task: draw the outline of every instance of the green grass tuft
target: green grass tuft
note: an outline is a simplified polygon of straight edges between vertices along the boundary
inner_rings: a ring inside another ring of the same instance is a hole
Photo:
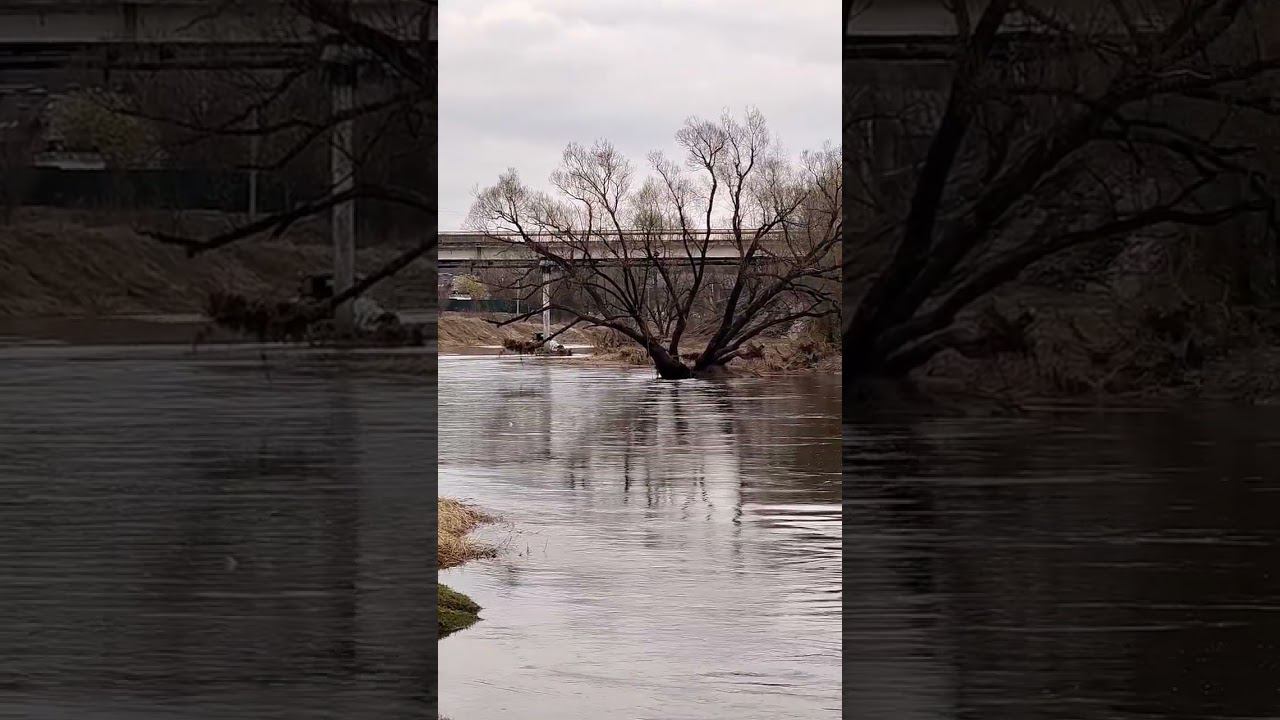
[[[451,589],[444,585],[440,585],[438,595],[438,637],[443,638],[453,633],[471,626],[480,619],[478,613],[481,607],[468,597]]]

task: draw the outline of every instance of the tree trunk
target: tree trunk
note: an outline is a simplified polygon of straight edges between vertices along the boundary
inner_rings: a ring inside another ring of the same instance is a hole
[[[842,344],[843,366],[843,375],[846,379],[851,378],[883,376],[885,369],[884,357],[875,352],[876,337],[866,332],[857,333],[850,332],[844,335]]]
[[[859,344],[851,343],[847,336],[843,345],[842,384],[842,394],[846,409],[855,413],[868,412],[902,412],[912,414],[934,412],[933,400],[915,384],[909,372],[893,366],[884,355],[874,352],[871,348],[871,343]]]
[[[658,343],[652,341],[647,348],[649,354],[660,377],[665,380],[673,380],[686,379],[692,377],[692,371],[679,360],[678,356],[674,356]]]
[[[724,366],[724,363],[714,363],[709,360],[715,355],[704,352],[699,355],[694,364],[693,371],[695,374],[707,370],[716,365]]]
[[[883,348],[876,349],[878,337],[865,334],[854,335],[850,333],[843,336],[842,353],[842,382],[846,389],[861,388],[868,385],[879,386],[883,384],[898,385],[906,381],[914,367],[906,367],[889,362],[894,351],[885,352]],[[848,397],[854,393],[845,393]]]

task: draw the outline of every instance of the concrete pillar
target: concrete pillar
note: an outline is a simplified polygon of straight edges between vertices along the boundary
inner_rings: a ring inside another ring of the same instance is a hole
[[[261,127],[261,110],[256,108],[253,113],[253,129],[256,133],[250,136],[250,167],[248,179],[248,214],[251,220],[256,219],[258,208],[258,188],[261,138],[257,133]]]
[[[349,200],[333,206],[331,218],[333,246],[333,277],[335,294],[343,293],[354,285],[355,271],[355,203]],[[348,120],[334,125],[331,138],[331,191],[338,194],[350,191],[355,186],[353,122]],[[336,115],[350,110],[354,103],[355,67],[349,64],[335,64],[330,75],[331,91],[331,112]],[[353,301],[348,300],[335,309],[335,328],[340,335],[348,336],[354,333]]]
[[[541,269],[542,271],[542,297],[543,307],[542,320],[544,337],[550,337],[551,331],[551,308],[550,310],[551,296],[550,286],[551,278],[549,268],[544,264]]]

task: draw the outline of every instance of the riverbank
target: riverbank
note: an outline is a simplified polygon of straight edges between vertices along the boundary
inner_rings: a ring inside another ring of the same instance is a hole
[[[206,234],[227,226],[237,218],[218,213],[187,213],[180,222],[163,213],[145,216],[36,208],[18,211],[10,224],[0,226],[0,317],[88,317],[190,313],[202,312],[211,292],[231,292],[253,297],[294,293],[305,276],[330,272],[333,251],[316,224],[301,224],[277,239],[251,239],[190,259],[182,248],[159,243],[139,233],[137,227],[161,228],[167,231]],[[374,288],[370,297],[387,307],[427,307],[435,304],[435,272],[422,260]],[[361,272],[377,269],[398,254],[396,246],[370,244],[357,250],[357,267]]]
[[[470,560],[494,556],[495,548],[470,540],[467,535],[482,524],[493,522],[494,518],[474,507],[449,498],[439,498],[437,535],[438,543],[437,568],[443,570],[460,565]],[[468,597],[440,583],[438,587],[438,638],[442,638],[468,627],[479,621],[480,606]]]
[[[763,339],[755,345],[756,351],[717,369],[713,374],[724,377],[761,377],[795,375],[840,375],[842,368],[842,359],[839,346],[802,338],[780,337]],[[637,368],[641,367],[652,368],[653,362],[637,345],[602,347],[583,361],[590,363]],[[696,338],[689,342],[689,347],[698,347],[706,343],[706,339]]]
[[[749,352],[724,368],[723,374],[731,376],[758,376],[800,374],[839,374],[841,370],[840,348],[798,333],[792,336],[766,337],[754,345],[755,352]],[[438,331],[439,353],[444,354],[497,354],[505,340],[527,341],[543,330],[540,322],[524,321],[498,326],[492,321],[502,319],[499,315],[481,315],[442,311],[439,316]],[[652,362],[642,349],[629,340],[619,339],[607,330],[573,328],[555,338],[565,345],[590,348],[570,357],[568,361],[587,364],[634,368],[652,368]],[[706,338],[691,337],[684,343],[685,347],[694,348],[706,343]],[[553,333],[563,326],[553,326]]]
[[[499,314],[474,314],[455,312],[440,312],[437,327],[439,350],[442,354],[466,354],[484,351],[495,355],[501,348],[504,340],[530,341],[536,333],[542,332],[542,323],[535,321],[522,321],[500,326],[491,321],[505,319]],[[557,336],[556,340],[567,345],[594,345],[595,338],[592,332],[575,328]],[[561,326],[553,326],[554,333]]]
[[[953,351],[942,353],[911,377],[919,387],[946,391],[951,388],[1013,406],[1063,404],[1117,407],[1141,405],[1150,406],[1195,400],[1271,405],[1280,402],[1280,308],[1230,305],[1162,295],[1152,291],[1124,303],[1107,291],[1054,291],[1041,289],[1003,297],[996,306],[1006,318],[1028,314],[1032,319],[1020,341],[1021,350],[982,358],[967,358]]]

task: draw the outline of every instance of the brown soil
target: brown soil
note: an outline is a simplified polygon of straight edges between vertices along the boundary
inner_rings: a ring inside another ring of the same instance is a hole
[[[438,324],[438,340],[440,353],[459,353],[469,348],[501,346],[504,340],[529,340],[534,334],[542,331],[541,322],[525,321],[499,326],[489,321],[504,319],[501,315],[483,315],[449,312],[440,313]],[[558,336],[556,340],[564,344],[592,344],[592,333],[574,328]],[[553,334],[561,326],[553,326]]]
[[[159,243],[137,233],[134,226],[164,227],[157,218],[130,218],[38,209],[18,212],[12,223],[0,227],[0,317],[60,317],[201,312],[210,293],[220,289],[253,297],[293,293],[305,275],[329,272],[331,252],[326,243],[316,241],[314,228],[302,227],[278,240],[253,239],[190,259],[183,249]],[[419,263],[375,289],[374,298],[393,307],[426,307],[434,302],[436,288],[428,263]],[[372,271],[396,254],[394,247],[370,247],[358,252],[357,264],[360,271]],[[232,221],[228,217],[207,214],[184,218],[185,231],[211,231]]]

